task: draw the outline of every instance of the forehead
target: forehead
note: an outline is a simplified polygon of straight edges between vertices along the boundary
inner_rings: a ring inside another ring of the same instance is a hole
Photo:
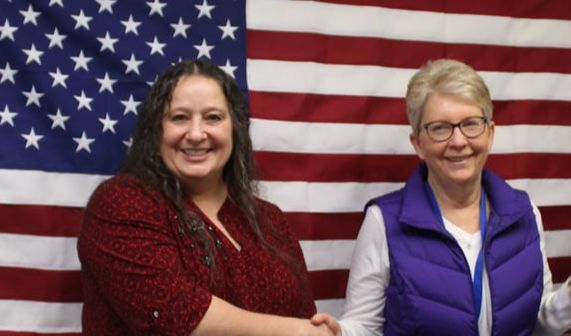
[[[423,122],[428,122],[436,120],[444,120],[454,122],[456,122],[468,117],[484,115],[478,105],[463,98],[448,94],[434,93],[428,98],[424,108],[424,112],[422,118]]]

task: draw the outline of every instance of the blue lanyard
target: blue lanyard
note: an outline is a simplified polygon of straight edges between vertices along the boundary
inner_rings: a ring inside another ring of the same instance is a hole
[[[477,313],[477,316],[479,316],[481,308],[483,280],[483,251],[487,224],[486,211],[486,196],[483,187],[481,192],[480,213],[480,220],[481,246],[477,259],[474,273],[473,284],[473,290],[475,309]],[[433,192],[428,183],[426,183],[425,188],[426,190],[434,210],[442,226],[444,227],[443,217]]]

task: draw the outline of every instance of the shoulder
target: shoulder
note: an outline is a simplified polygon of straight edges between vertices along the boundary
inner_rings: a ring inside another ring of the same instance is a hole
[[[162,205],[165,201],[158,191],[152,188],[136,177],[128,174],[119,174],[105,181],[97,187],[90,199],[86,209],[86,213],[90,213],[95,212],[104,217],[111,216],[116,217],[131,216],[135,214],[148,215]]]
[[[392,204],[395,203],[401,203],[403,198],[403,189],[399,189],[388,193],[383,195],[378,196],[368,201],[365,206],[365,211],[371,207],[373,205],[375,205],[380,208],[386,205]]]
[[[261,215],[264,216],[277,217],[284,216],[283,211],[275,204],[265,200],[258,198],[256,198],[257,204]]]

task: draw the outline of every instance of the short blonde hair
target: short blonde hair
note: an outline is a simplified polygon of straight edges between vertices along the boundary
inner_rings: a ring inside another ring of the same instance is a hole
[[[420,125],[425,105],[430,95],[434,93],[447,94],[458,97],[476,105],[480,108],[487,119],[491,121],[493,114],[493,107],[488,88],[481,76],[471,67],[461,62],[450,59],[441,59],[434,61],[429,61],[417,71],[409,81],[406,94],[407,116],[414,133],[418,134],[420,131]]]

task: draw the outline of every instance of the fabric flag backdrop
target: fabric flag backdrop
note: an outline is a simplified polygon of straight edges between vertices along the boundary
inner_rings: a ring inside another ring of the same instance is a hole
[[[282,207],[301,240],[319,309],[340,314],[353,245],[360,225],[363,204],[371,197],[399,188],[418,162],[407,139],[410,129],[405,118],[403,97],[408,79],[426,60],[447,57],[466,61],[479,71],[489,84],[495,104],[496,139],[488,166],[517,187],[528,191],[544,217],[546,249],[556,283],[571,273],[571,19],[571,3],[567,0],[474,1],[339,0],[317,1],[256,0],[252,1],[142,1],[0,0],[0,335],[79,334],[81,306],[80,269],[75,247],[82,207],[97,184],[114,173],[128,145],[138,106],[158,72],[182,58],[209,57],[236,78],[249,97],[251,108],[251,132],[261,173],[259,194]]]

